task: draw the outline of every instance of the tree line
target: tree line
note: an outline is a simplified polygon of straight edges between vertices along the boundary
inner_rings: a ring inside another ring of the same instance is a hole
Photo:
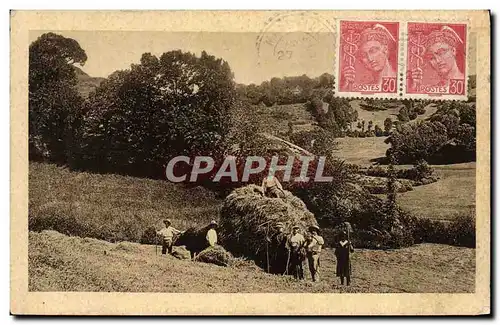
[[[235,105],[237,97],[232,71],[226,61],[203,52],[198,56],[178,50],[165,53],[158,57],[147,53],[143,54],[139,64],[132,64],[129,69],[114,72],[83,100],[75,88],[77,80],[73,64],[84,65],[87,59],[86,53],[75,40],[47,32],[29,46],[29,155],[31,160],[43,160],[67,165],[73,168],[102,172],[111,172],[142,176],[163,176],[163,166],[169,158],[178,155],[222,155],[227,148],[231,127],[231,108]]]
[[[431,163],[447,163],[475,161],[476,157],[476,107],[475,102],[460,102],[451,101],[439,103],[437,111],[426,120],[413,123],[400,124],[395,131],[385,140],[392,145],[388,150],[387,156],[393,154],[398,163],[411,163],[423,159]]]

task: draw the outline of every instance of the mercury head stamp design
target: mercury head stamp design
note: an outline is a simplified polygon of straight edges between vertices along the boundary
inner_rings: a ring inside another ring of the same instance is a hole
[[[418,23],[408,22],[407,27],[408,41],[406,51],[406,93],[413,97],[445,97],[449,99],[466,99],[467,94],[467,60],[466,56],[467,44],[467,24],[429,23]]]
[[[337,67],[337,78],[338,82],[337,91],[338,95],[372,97],[397,97],[398,87],[399,22],[359,21],[341,21],[339,31]]]

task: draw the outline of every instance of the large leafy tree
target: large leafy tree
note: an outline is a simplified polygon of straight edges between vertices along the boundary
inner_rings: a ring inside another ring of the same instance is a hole
[[[389,138],[385,141],[392,145],[388,153],[388,157],[392,154],[398,163],[412,163],[421,159],[428,159],[438,152],[447,142],[448,140],[446,127],[441,122],[420,121],[416,123],[410,123],[402,125],[399,131],[393,132]]]
[[[330,96],[327,100],[328,100],[328,110],[324,115],[319,116],[318,121],[320,126],[331,132],[337,136],[341,131],[349,128],[352,122],[355,122],[358,118],[358,114],[357,110],[352,107],[347,99]]]
[[[59,163],[66,163],[71,156],[75,146],[74,131],[78,126],[79,116],[82,100],[75,87],[77,82],[74,64],[83,65],[87,59],[86,53],[80,46],[76,40],[53,33],[45,33],[30,45],[29,50],[29,154],[31,159],[46,159]]]
[[[82,160],[92,162],[98,168],[156,177],[165,162],[171,157],[177,155],[209,155],[216,156],[224,151],[230,124],[230,109],[235,103],[236,93],[233,75],[227,62],[203,52],[200,57],[180,51],[173,51],[162,54],[159,58],[148,53],[143,54],[140,64],[132,65],[131,69],[114,73],[91,94],[87,103],[81,138],[84,158]]]

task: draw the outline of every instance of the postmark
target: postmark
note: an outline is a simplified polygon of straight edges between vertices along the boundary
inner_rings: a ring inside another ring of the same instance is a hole
[[[337,61],[335,72],[337,82],[335,91],[337,96],[346,97],[364,97],[393,98],[398,97],[399,51],[400,23],[396,21],[364,21],[340,20],[338,24]]]
[[[333,53],[335,38],[335,28],[333,23],[328,19],[315,12],[292,12],[284,14],[279,14],[273,17],[269,18],[264,27],[257,37],[255,45],[258,55],[258,63],[259,65],[265,62],[272,62],[275,64],[293,64],[305,66],[309,63],[315,63],[312,61],[318,59],[326,53]]]
[[[446,99],[463,100],[467,99],[467,23],[449,23],[407,22],[406,65],[406,83],[403,96],[413,98]]]

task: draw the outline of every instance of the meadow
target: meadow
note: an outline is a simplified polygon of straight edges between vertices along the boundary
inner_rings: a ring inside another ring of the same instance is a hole
[[[475,206],[476,162],[470,163],[432,166],[436,173],[440,178],[437,182],[423,186],[415,187],[413,191],[406,192],[398,195],[398,203],[404,208],[412,212],[417,216],[425,217],[436,220],[452,221],[455,216],[463,214],[475,213]]]
[[[170,218],[177,229],[185,229],[194,226],[202,226],[217,218],[223,199],[203,187],[193,187],[156,180],[109,174],[97,174],[70,171],[66,168],[51,164],[31,162],[29,168],[29,289],[35,291],[113,291],[136,292],[250,292],[474,292],[475,249],[436,244],[422,244],[396,250],[379,250],[357,249],[353,256],[354,279],[351,287],[340,286],[334,275],[336,262],[332,249],[326,248],[322,255],[322,283],[298,282],[291,278],[266,274],[249,261],[226,268],[192,261],[178,260],[170,256],[155,255],[155,246],[138,244],[144,231],[149,227],[161,228],[163,219]],[[398,204],[418,216],[437,220],[450,221],[456,216],[474,211],[475,201],[475,163],[432,166],[440,179],[435,183],[416,187],[412,190],[397,196]],[[253,106],[263,131],[279,136],[288,131],[288,122],[293,121],[294,131],[311,128],[314,121],[301,104],[267,107]],[[339,138],[333,154],[349,163],[364,166],[372,165],[374,159],[384,156],[389,145],[384,143],[385,137]],[[411,166],[396,166],[403,169]]]
[[[440,292],[444,293],[473,292],[475,283],[474,249],[434,244],[424,244],[398,250],[384,251],[359,249],[352,254],[353,276],[351,287],[341,286],[335,275],[335,258],[331,249],[323,250],[321,262],[321,283],[312,283],[306,270],[306,281],[298,281],[289,276],[281,276],[271,275],[257,269],[248,262],[243,262],[231,267],[224,267],[187,260],[179,260],[171,256],[156,255],[154,246],[127,242],[111,243],[91,238],[69,237],[53,231],[29,232],[29,291],[89,291],[120,292],[155,292],[226,293],[307,292],[311,293],[326,292],[378,293],[415,292]]]
[[[214,193],[201,187],[188,188],[182,185],[170,183],[162,180],[154,180],[109,174],[104,175],[70,171],[52,164],[30,163],[29,170],[29,217],[30,229],[57,229],[63,233],[72,234],[76,232],[80,235],[114,241],[139,241],[145,229],[152,226],[159,230],[163,219],[170,218],[174,226],[181,229],[203,224],[217,218],[221,200],[215,197]]]
[[[412,212],[417,216],[438,220],[451,221],[456,215],[474,213],[475,205],[476,162],[469,163],[442,165],[430,165],[434,170],[435,175],[439,177],[438,181],[434,183],[422,186],[414,187],[412,191],[399,194],[397,199],[399,204],[404,208]],[[385,152],[391,145],[384,143],[385,137],[355,138],[350,138],[349,137],[336,139],[337,147],[334,151],[335,156],[349,163],[367,167],[374,164],[373,159],[385,156]],[[412,168],[409,165],[399,165],[395,167],[399,169]],[[382,198],[386,195],[378,195]]]

